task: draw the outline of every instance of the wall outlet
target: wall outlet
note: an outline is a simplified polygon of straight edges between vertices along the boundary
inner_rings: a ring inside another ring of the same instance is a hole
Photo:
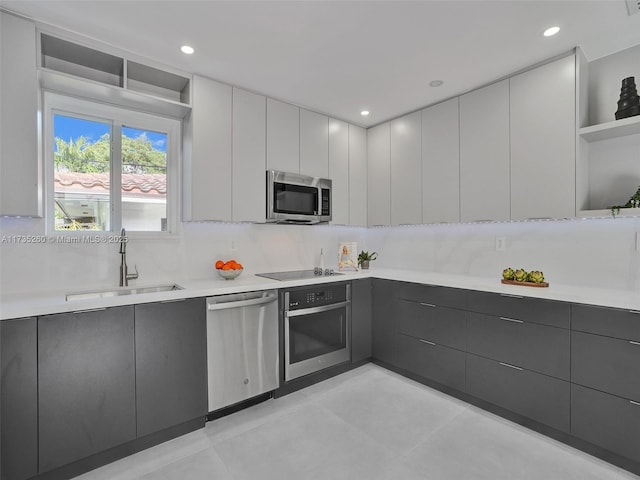
[[[499,237],[495,237],[495,250],[498,251],[504,251],[506,248],[506,237],[502,236],[497,236]]]
[[[635,241],[635,250],[636,252],[640,252],[640,232],[636,232]]]
[[[231,252],[233,252],[237,251],[237,245],[235,240],[231,240],[230,243],[230,247],[229,247]]]

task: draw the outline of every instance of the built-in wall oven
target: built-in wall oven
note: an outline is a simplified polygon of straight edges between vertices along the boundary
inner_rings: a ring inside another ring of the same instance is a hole
[[[341,282],[315,285],[285,290],[282,294],[283,322],[284,326],[284,367],[285,381],[289,381],[350,360],[351,305],[350,284]]]

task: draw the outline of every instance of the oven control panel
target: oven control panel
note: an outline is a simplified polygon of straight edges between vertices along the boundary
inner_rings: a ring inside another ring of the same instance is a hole
[[[302,289],[289,291],[289,297],[288,310],[295,310],[320,306],[343,302],[348,300],[347,285],[343,284],[341,285],[320,285],[312,287],[306,287]]]

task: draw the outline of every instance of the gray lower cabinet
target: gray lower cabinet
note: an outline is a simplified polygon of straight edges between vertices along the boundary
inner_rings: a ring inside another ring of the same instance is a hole
[[[135,305],[136,408],[137,412],[137,435],[140,437],[199,418],[204,422],[207,411],[206,307],[205,298],[197,298],[175,301]]]
[[[397,329],[398,333],[414,337],[461,350],[465,349],[465,312],[463,311],[432,304],[399,299],[398,304]]]
[[[571,433],[575,436],[640,463],[640,403],[577,385],[572,385],[571,396]]]
[[[463,392],[465,388],[465,353],[461,351],[428,341],[401,334],[398,334],[396,339],[397,351],[396,365],[404,370]]]
[[[354,280],[351,283],[351,321],[352,327],[351,344],[351,358],[353,363],[369,359],[372,355],[372,280],[369,278]]]
[[[571,305],[571,326],[572,330],[602,335],[621,339],[634,340],[640,342],[640,311],[593,306],[581,305]]]
[[[397,314],[396,307],[396,296],[400,283],[395,281],[375,279],[373,281],[373,292],[372,339],[373,357],[378,360],[393,365],[395,364],[395,353],[396,319]]]
[[[474,312],[537,323],[545,325],[569,329],[571,322],[571,307],[569,303],[510,295],[476,291],[468,291],[467,296],[467,309]]]
[[[640,402],[640,342],[632,341],[573,331],[571,343],[572,359],[571,378],[573,383],[579,384]]]
[[[570,418],[570,383],[562,380],[526,370],[520,367],[466,353],[466,387],[469,394],[561,431],[569,432]]]
[[[135,439],[136,430],[134,342],[134,311],[132,305],[91,311],[50,315],[38,317],[38,380],[39,472],[43,473]]]
[[[458,309],[462,310],[466,310],[466,291],[459,289],[434,285],[405,282],[396,282],[397,296],[402,299]]]
[[[467,352],[482,356],[517,365],[524,368],[568,381],[570,374],[570,331],[566,329],[551,327],[532,322],[468,312],[467,317]]]
[[[36,475],[38,466],[37,379],[37,322],[35,318],[25,318],[0,322],[0,357],[1,379],[0,400],[1,446],[0,479],[5,480],[23,480]]]

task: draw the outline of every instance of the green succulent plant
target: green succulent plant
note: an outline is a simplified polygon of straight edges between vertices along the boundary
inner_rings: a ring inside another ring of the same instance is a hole
[[[540,283],[544,282],[544,276],[543,272],[539,271],[530,271],[528,275],[528,280],[531,282],[536,283]]]
[[[525,270],[521,268],[520,268],[515,271],[515,280],[522,282],[527,281],[528,276],[528,272]]]
[[[515,278],[515,272],[512,268],[508,267],[509,268],[504,269],[502,273],[503,279],[508,280],[514,280]]]

